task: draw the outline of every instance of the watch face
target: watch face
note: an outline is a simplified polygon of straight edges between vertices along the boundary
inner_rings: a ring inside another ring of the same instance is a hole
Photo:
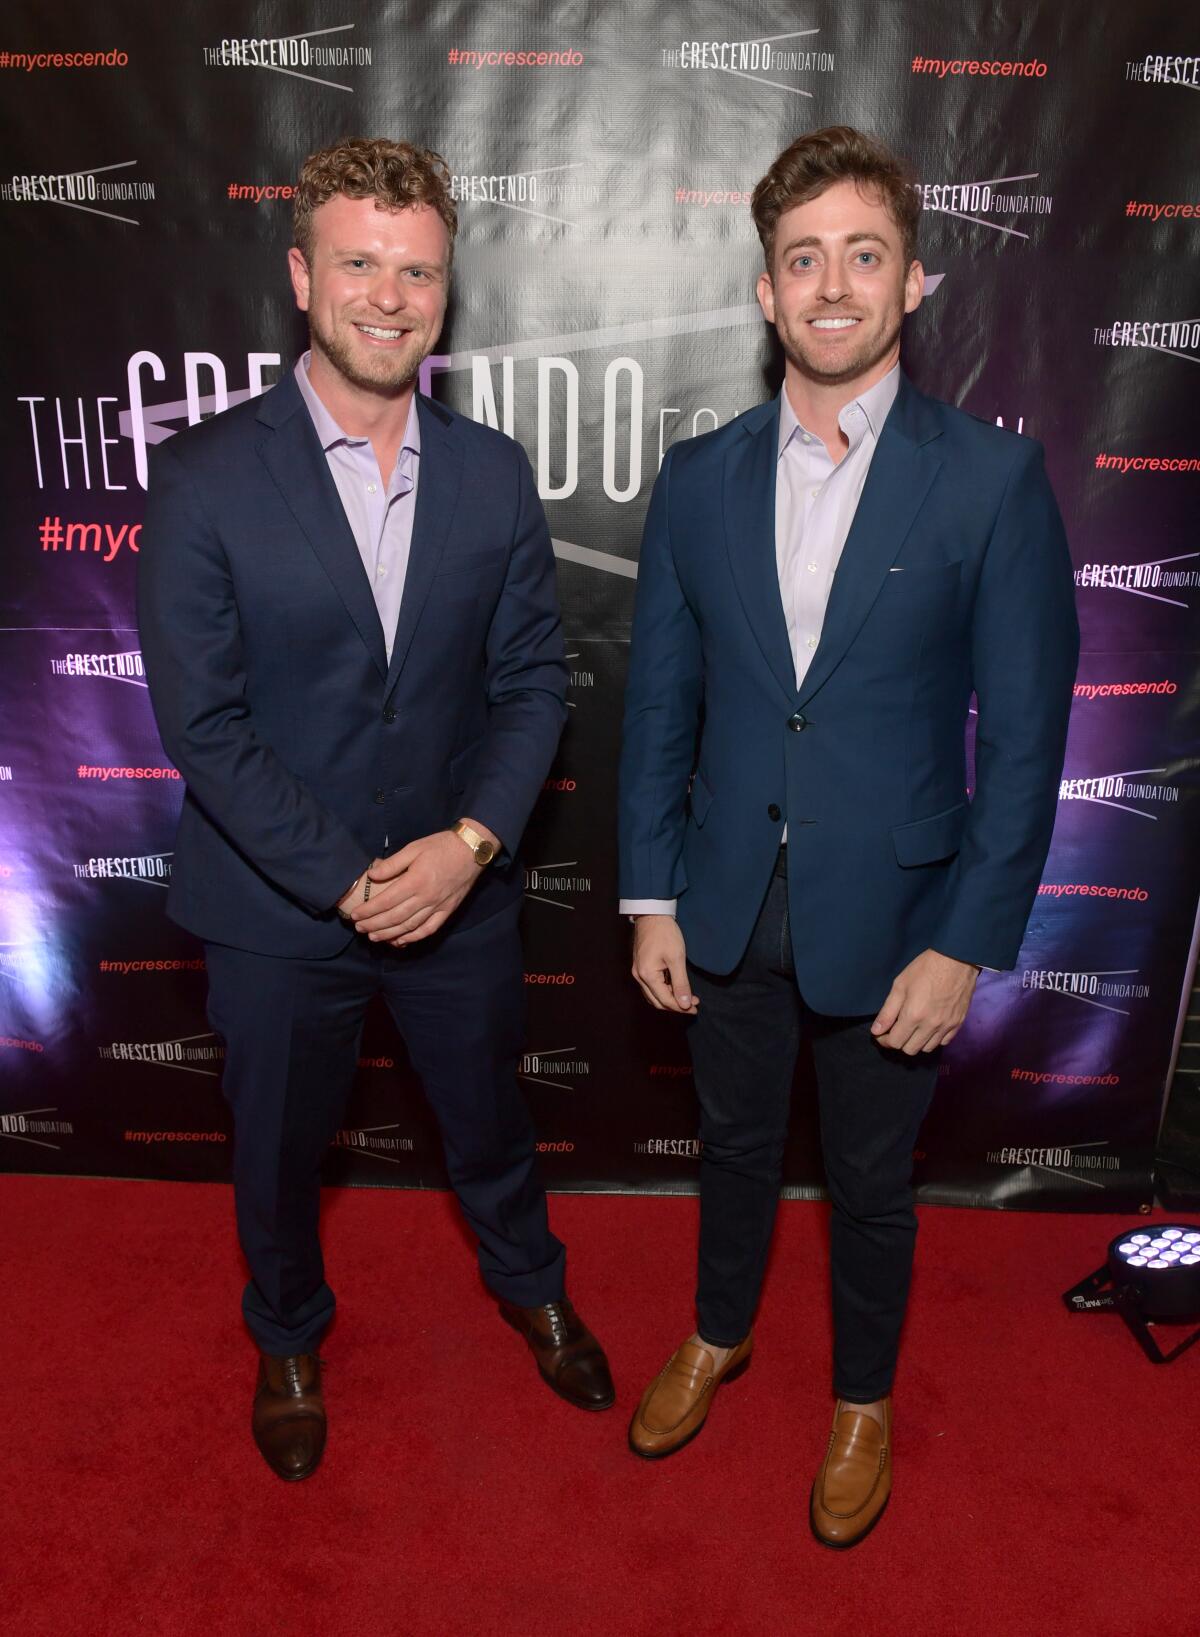
[[[482,840],[474,850],[476,862],[481,866],[489,864],[495,856],[496,850],[494,844],[487,840]]]

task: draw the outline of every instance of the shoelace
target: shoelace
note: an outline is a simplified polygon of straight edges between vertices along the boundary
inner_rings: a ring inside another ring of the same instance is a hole
[[[551,1333],[551,1340],[556,1347],[564,1345],[567,1339],[567,1322],[560,1303],[551,1303],[546,1305],[544,1309],[549,1322]]]
[[[284,1374],[283,1389],[285,1393],[299,1396],[305,1391],[300,1376],[300,1356],[288,1356],[284,1361]],[[324,1362],[319,1356],[314,1355],[315,1361],[318,1366],[322,1366]]]

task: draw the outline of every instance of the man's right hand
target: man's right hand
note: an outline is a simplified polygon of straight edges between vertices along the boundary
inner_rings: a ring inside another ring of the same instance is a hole
[[[639,916],[634,925],[632,973],[652,1007],[685,1015],[695,1015],[700,1002],[690,992],[686,968],[686,952],[683,936],[673,916],[652,914]]]

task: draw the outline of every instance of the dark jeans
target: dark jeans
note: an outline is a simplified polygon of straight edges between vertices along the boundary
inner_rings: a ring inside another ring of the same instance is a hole
[[[522,1306],[543,1305],[564,1295],[565,1249],[549,1231],[544,1188],[537,1174],[532,1126],[516,1078],[524,1021],[523,969],[515,904],[476,926],[436,936],[401,951],[356,937],[340,955],[326,960],[283,960],[213,944],[206,945],[210,1020],[227,1045],[223,1087],[235,1120],[234,1183],[239,1238],[251,1271],[242,1306],[250,1330],[263,1350],[279,1356],[314,1351],[334,1313],[334,1294],[325,1280],[318,1232],[320,1164],[341,1122],[358,1055],[363,1018],[372,995],[383,993],[442,1131],[447,1169],[465,1218],[478,1238],[480,1271],[492,1292]]]
[[[784,849],[743,960],[728,977],[688,968],[700,1012],[687,1026],[701,1119],[701,1219],[697,1306],[699,1334],[715,1345],[730,1346],[748,1334],[757,1305],[777,1208],[793,1074],[802,1034],[811,1040],[818,1086],[822,1149],[832,1206],[831,1259],[834,1329],[834,1392],[850,1402],[868,1403],[890,1392],[908,1293],[916,1229],[911,1180],[913,1147],[936,1083],[938,1052],[911,1057],[878,1047],[869,1031],[873,1017],[829,1017],[811,1012],[796,987],[790,934]]]

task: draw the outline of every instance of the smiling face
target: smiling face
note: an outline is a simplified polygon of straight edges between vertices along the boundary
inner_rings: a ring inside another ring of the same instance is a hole
[[[765,318],[776,327],[790,369],[813,383],[830,386],[854,384],[860,392],[887,373],[898,358],[902,319],[921,303],[924,277],[920,262],[905,263],[901,233],[878,196],[862,192],[854,181],[836,182],[817,198],[784,211],[776,224],[772,272],[761,274],[756,291]]]
[[[353,199],[338,194],[313,212],[311,261],[297,247],[289,250],[289,267],[298,308],[308,314],[315,364],[327,365],[353,389],[390,397],[409,389],[417,377],[420,365],[436,344],[445,314],[449,280],[450,239],[441,217],[430,206],[418,205],[398,210],[378,209],[373,198]]]

